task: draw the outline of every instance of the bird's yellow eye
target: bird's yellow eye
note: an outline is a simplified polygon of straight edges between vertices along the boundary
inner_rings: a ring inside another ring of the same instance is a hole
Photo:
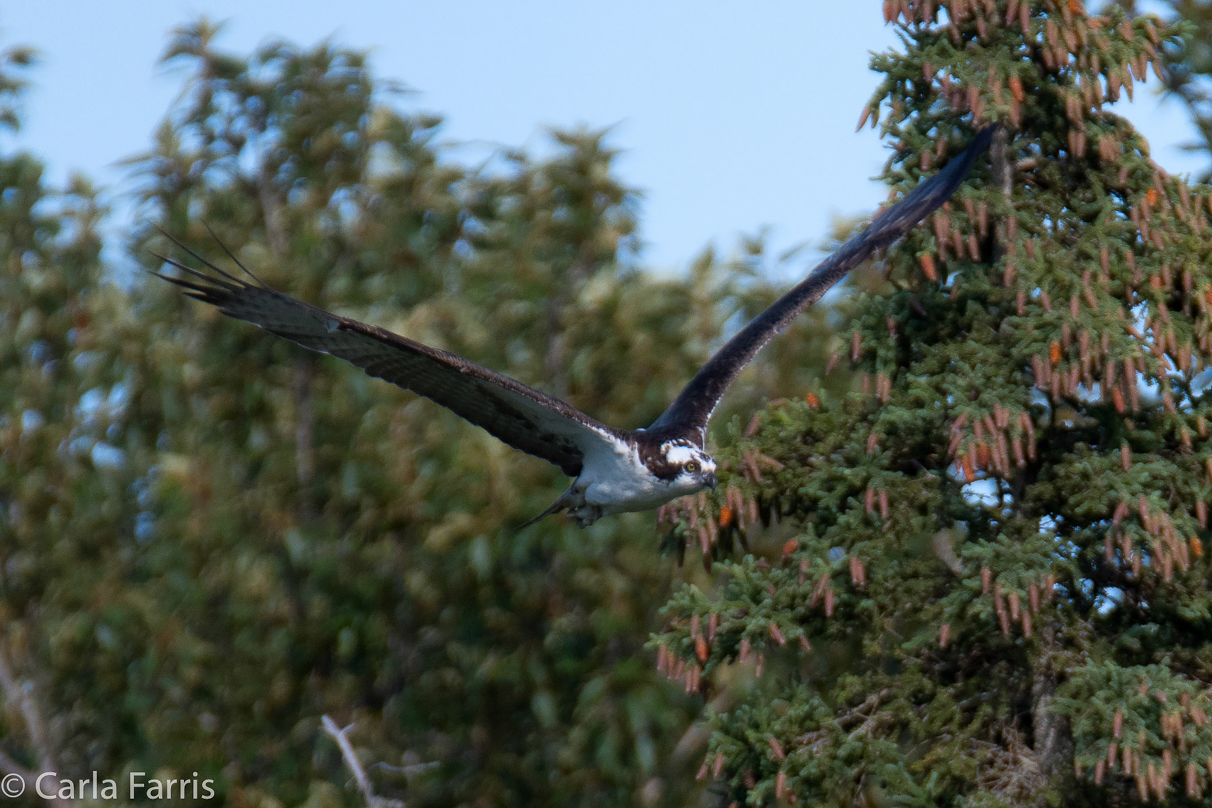
[[[691,461],[686,464],[685,468],[688,472],[693,473],[697,473],[701,467],[697,461]]]

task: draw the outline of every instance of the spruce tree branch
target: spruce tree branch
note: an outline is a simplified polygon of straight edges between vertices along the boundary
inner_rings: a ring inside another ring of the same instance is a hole
[[[835,719],[838,726],[843,729],[848,729],[858,724],[866,734],[871,735],[879,716],[879,710],[887,698],[891,695],[891,690],[883,689],[875,693],[868,695],[864,701],[852,707]]]

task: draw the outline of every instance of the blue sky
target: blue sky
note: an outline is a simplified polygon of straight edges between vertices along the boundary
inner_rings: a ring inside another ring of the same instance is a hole
[[[878,82],[867,66],[869,53],[896,46],[895,32],[883,25],[879,3],[795,2],[726,3],[704,0],[584,2],[459,0],[436,2],[365,0],[243,0],[29,0],[0,7],[0,45],[30,44],[42,52],[16,144],[47,161],[51,179],[58,182],[77,169],[104,185],[121,216],[127,175],[114,163],[151,145],[151,134],[173,99],[181,78],[155,65],[172,27],[203,14],[228,23],[221,45],[242,52],[276,36],[308,46],[330,35],[345,45],[369,49],[377,76],[401,80],[417,92],[406,104],[446,116],[445,139],[465,144],[468,157],[496,145],[542,149],[544,127],[613,126],[613,145],[624,151],[618,167],[625,182],[644,191],[641,223],[645,264],[664,270],[679,270],[709,242],[728,252],[739,236],[769,225],[776,248],[825,239],[833,217],[869,214],[887,193],[869,178],[879,172],[885,152],[873,130],[854,131],[859,113]],[[1151,141],[1154,159],[1173,173],[1198,172],[1205,163],[1177,148],[1194,134],[1180,106],[1156,99],[1153,79],[1124,111]],[[14,138],[5,135],[0,148],[11,149]]]

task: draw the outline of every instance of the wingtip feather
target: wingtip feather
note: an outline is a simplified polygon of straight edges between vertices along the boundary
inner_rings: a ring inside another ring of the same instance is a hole
[[[227,282],[238,286],[244,283],[238,278],[215,265],[187,246],[180,240],[157,225],[153,225],[162,235],[209,270],[219,275]],[[199,272],[170,257],[163,256],[158,253],[151,251],[155,257],[173,266],[214,283],[221,283],[218,279]],[[216,240],[238,266],[260,285],[265,285],[250,272],[236,259],[222,242],[216,236]]]

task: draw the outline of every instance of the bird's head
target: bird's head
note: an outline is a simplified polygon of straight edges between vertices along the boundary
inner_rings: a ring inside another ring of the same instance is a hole
[[[662,447],[666,464],[678,471],[672,482],[672,486],[685,494],[693,493],[706,488],[716,488],[716,464],[713,458],[697,447],[682,441],[665,443]]]

